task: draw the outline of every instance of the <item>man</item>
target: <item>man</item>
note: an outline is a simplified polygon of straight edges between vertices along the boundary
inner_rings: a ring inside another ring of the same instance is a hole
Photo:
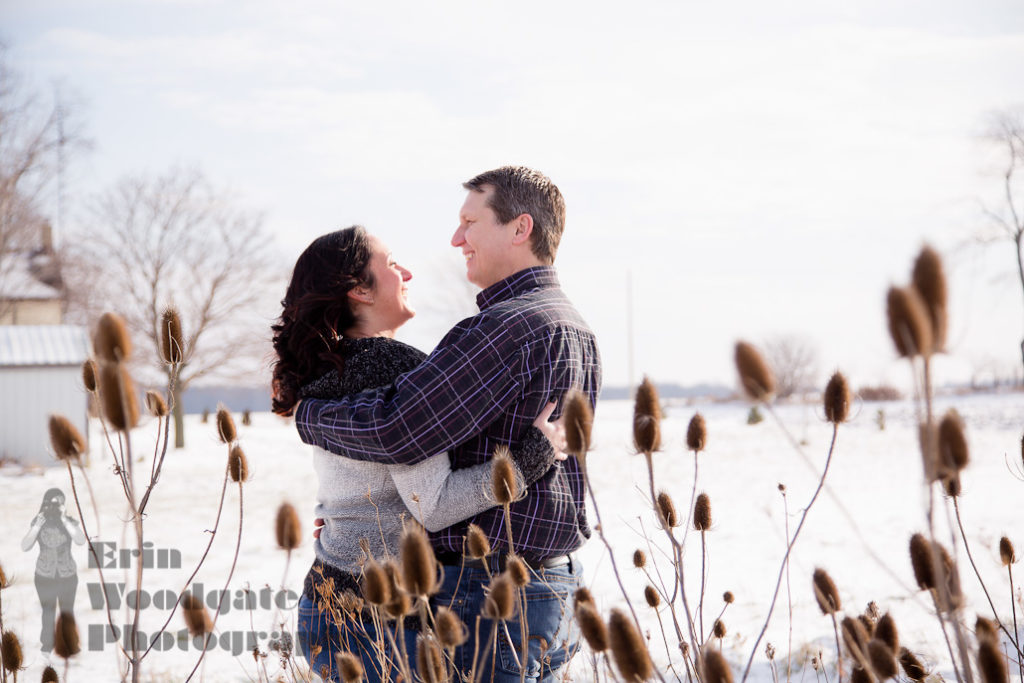
[[[480,313],[457,324],[423,363],[389,387],[338,401],[304,400],[296,411],[296,424],[303,441],[351,458],[388,463],[413,463],[447,449],[455,468],[471,466],[492,457],[496,448],[519,440],[550,399],[561,399],[570,389],[582,390],[594,405],[602,382],[600,359],[593,333],[559,287],[553,263],[564,226],[565,208],[561,192],[545,175],[527,168],[507,166],[480,174],[463,185],[468,191],[451,243],[465,254],[468,280],[484,289],[477,297]],[[572,458],[557,464],[510,507],[512,548],[533,571],[526,613],[529,653],[524,664],[518,616],[499,629],[494,680],[519,681],[522,665],[530,681],[550,680],[576,647],[569,597],[582,580],[579,562],[572,554],[591,535],[585,514],[584,486],[578,462]],[[500,571],[510,547],[503,508],[497,507],[431,535],[431,541],[447,575],[437,604],[449,604],[472,629],[481,608],[488,576],[482,565],[462,557],[467,524],[476,523],[487,534],[493,553],[488,566]],[[472,640],[456,651],[456,664],[465,674],[472,668],[475,646]],[[489,681],[492,656],[479,663]],[[478,653],[486,652],[488,643],[482,642]]]

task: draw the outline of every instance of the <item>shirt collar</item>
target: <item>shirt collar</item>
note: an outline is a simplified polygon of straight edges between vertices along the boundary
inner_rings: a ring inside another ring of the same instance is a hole
[[[476,300],[478,307],[482,311],[496,304],[521,295],[535,289],[560,287],[557,275],[554,266],[535,266],[520,271],[484,289],[477,295]]]

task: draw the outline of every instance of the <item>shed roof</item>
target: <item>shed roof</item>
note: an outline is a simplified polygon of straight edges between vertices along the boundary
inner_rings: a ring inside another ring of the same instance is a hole
[[[90,343],[86,329],[82,326],[64,325],[0,325],[0,367],[11,366],[59,366],[80,364],[90,356]]]
[[[0,299],[17,300],[44,300],[59,299],[61,295],[56,288],[41,281],[33,271],[39,258],[52,258],[36,252],[22,251],[0,254]]]

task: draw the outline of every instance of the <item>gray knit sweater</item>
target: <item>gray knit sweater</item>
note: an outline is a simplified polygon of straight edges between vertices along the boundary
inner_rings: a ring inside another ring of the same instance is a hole
[[[491,462],[452,471],[447,453],[441,453],[414,465],[387,465],[342,457],[314,447],[314,465],[319,481],[316,515],[326,521],[319,538],[314,544],[317,561],[305,581],[304,592],[312,599],[322,575],[334,579],[336,589],[354,589],[355,581],[366,558],[360,544],[363,538],[374,558],[396,556],[404,521],[412,516],[431,531],[439,530],[496,505],[491,493]],[[342,339],[339,349],[344,360],[343,371],[331,370],[299,391],[300,398],[335,398],[390,384],[400,375],[415,368],[426,357],[420,350],[389,338]],[[523,484],[528,485],[544,474],[554,461],[553,447],[538,429],[531,427],[526,438],[512,448],[511,457],[516,464]]]

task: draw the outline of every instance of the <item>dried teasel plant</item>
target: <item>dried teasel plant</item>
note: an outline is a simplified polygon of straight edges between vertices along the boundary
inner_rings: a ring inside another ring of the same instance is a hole
[[[909,547],[911,563],[915,579],[920,589],[933,589],[937,587],[933,567],[931,543],[923,534],[917,533],[911,536]]]
[[[108,362],[119,362],[129,358],[133,347],[124,319],[116,313],[106,312],[99,318],[93,339],[93,346],[99,357]]]
[[[530,572],[524,560],[516,554],[509,554],[505,556],[505,570],[508,574],[516,586],[521,588],[527,586],[531,581]]]
[[[473,523],[469,523],[465,539],[466,547],[466,553],[471,559],[478,560],[485,558],[491,554],[491,548],[489,539],[480,527]]]
[[[248,478],[248,464],[246,455],[240,445],[236,444],[231,447],[229,453],[228,470],[231,481],[238,483],[244,483]]]
[[[590,447],[593,422],[593,414],[589,400],[583,393],[577,390],[572,390],[566,397],[563,412],[563,422],[565,434],[567,452],[580,459],[584,458]]]
[[[742,388],[749,397],[756,401],[769,401],[774,394],[776,389],[776,382],[774,374],[761,353],[754,345],[744,341],[736,342],[734,357]]]
[[[841,609],[841,602],[836,585],[828,573],[824,569],[818,568],[813,571],[812,579],[815,597],[818,605],[823,614],[827,615],[835,613]]]
[[[646,603],[652,608],[656,608],[660,606],[661,600],[660,596],[656,589],[651,585],[647,585],[644,590],[644,595]]]
[[[872,670],[877,677],[881,680],[894,677],[898,674],[898,665],[894,654],[887,644],[878,639],[873,639],[868,642],[868,657]]]
[[[219,405],[216,415],[216,419],[218,435],[223,443],[229,444],[237,440],[237,430],[232,416],[229,410],[223,405]]]
[[[492,460],[492,470],[491,491],[493,499],[500,505],[507,505],[518,499],[520,493],[516,473],[516,468],[510,457],[508,448],[504,446],[498,447]]]
[[[720,651],[710,648],[705,648],[700,657],[700,680],[704,683],[732,683],[733,677],[731,669]]]
[[[0,657],[2,657],[2,664],[5,671],[15,674],[23,668],[24,659],[21,644],[19,639],[14,632],[8,630],[3,632],[2,637],[0,637]]]
[[[661,444],[660,423],[662,415],[658,393],[653,383],[646,375],[636,391],[633,426],[634,444],[636,451],[640,453],[652,453],[660,449]]]
[[[387,604],[391,598],[391,585],[384,567],[377,560],[370,559],[363,567],[362,573],[361,590],[363,596],[368,603],[379,606]]]
[[[81,651],[79,631],[73,614],[69,612],[61,612],[56,621],[53,645],[53,650],[56,655],[64,659],[68,659]]]
[[[181,602],[185,622],[189,632],[193,637],[207,634],[212,631],[213,625],[205,606],[202,601],[201,597],[192,592],[183,594]]]
[[[119,363],[109,362],[100,366],[99,385],[99,391],[103,415],[112,428],[118,431],[125,431],[133,429],[137,426],[139,418],[139,410],[135,385],[126,367]]]
[[[51,445],[57,458],[61,460],[65,460],[80,457],[86,450],[85,441],[78,429],[65,417],[61,415],[52,415],[49,419],[49,430]]]
[[[98,370],[95,360],[88,359],[82,363],[81,372],[83,385],[88,392],[93,393],[97,391],[97,382]]]
[[[448,650],[459,646],[468,641],[469,632],[464,622],[453,612],[445,606],[439,606],[435,612],[435,627],[439,641]]]
[[[952,474],[965,468],[969,461],[969,450],[966,438],[962,419],[954,409],[950,409],[940,421],[938,431],[938,443],[940,459],[940,465]]]
[[[835,372],[830,379],[826,387],[823,400],[826,419],[830,422],[837,425],[846,421],[849,414],[851,399],[851,393],[845,376],[839,372]]]
[[[41,677],[41,683],[59,683],[59,677],[55,669],[51,666],[46,666],[43,671]]]
[[[734,594],[730,591],[725,591],[723,594],[723,602],[726,604],[732,604],[735,599]]]
[[[646,556],[645,552],[641,549],[636,549],[633,554],[633,564],[635,568],[644,568],[646,565]]]
[[[411,594],[424,597],[434,594],[438,589],[438,572],[436,559],[426,534],[422,527],[416,524],[411,524],[401,534],[399,552],[404,586]]]
[[[628,681],[645,681],[653,675],[653,665],[642,636],[631,619],[619,609],[612,609],[608,620],[608,639],[613,658],[622,678]]]
[[[706,422],[702,414],[698,412],[693,416],[688,424],[686,438],[687,448],[696,453],[704,450],[707,442],[707,431]]]
[[[335,656],[335,661],[341,683],[359,683],[364,680],[364,671],[360,657],[350,652],[340,652]]]
[[[842,619],[840,629],[844,644],[847,650],[856,661],[866,660],[867,656],[867,647],[870,637],[862,622],[855,618],[848,616]]]
[[[679,520],[674,503],[670,495],[663,491],[658,494],[656,502],[659,519],[666,528],[670,528],[679,526]]]
[[[609,637],[607,628],[598,613],[592,601],[581,601],[577,598],[575,605],[575,616],[581,632],[589,647],[595,653],[605,652],[609,646]]]
[[[169,409],[166,400],[162,394],[153,390],[147,390],[145,394],[145,403],[148,410],[152,416],[160,418],[165,417],[169,414]]]
[[[513,616],[516,602],[515,589],[515,584],[506,573],[502,572],[493,577],[489,584],[483,608],[480,612],[485,618],[495,620],[508,620]]]
[[[710,498],[706,493],[702,493],[697,496],[694,508],[693,523],[695,529],[703,532],[711,529],[712,522]]]
[[[977,661],[983,683],[1008,683],[1009,679],[1005,658],[996,641],[988,639],[984,639],[979,642]]]
[[[884,642],[893,653],[900,652],[900,648],[898,632],[893,618],[890,613],[886,613],[878,621],[875,626],[873,637]]]
[[[712,633],[714,637],[720,639],[724,638],[727,633],[726,627],[724,623],[721,619],[716,619],[713,624]]]
[[[925,680],[929,674],[918,658],[907,648],[903,647],[900,651],[899,660],[901,667],[908,678],[919,683]]]
[[[184,359],[184,342],[180,317],[178,312],[174,307],[169,307],[162,313],[160,336],[160,344],[161,358],[165,363],[176,364],[181,363]]]
[[[298,548],[301,542],[301,527],[296,510],[292,504],[284,502],[278,508],[275,520],[275,536],[277,544],[280,548],[289,551]]]
[[[448,679],[443,652],[440,644],[434,636],[421,633],[416,640],[416,652],[417,674],[424,683],[446,683]]]
[[[931,323],[934,352],[944,351],[947,329],[947,285],[941,258],[936,250],[926,244],[922,249],[915,261],[912,272],[912,285],[920,295]]]
[[[1008,566],[1016,562],[1015,550],[1013,545],[1009,538],[1005,536],[1001,536],[999,543],[999,553],[1001,562],[1004,566]]]
[[[887,311],[889,332],[898,353],[905,358],[919,355],[928,356],[933,352],[933,334],[931,321],[928,315],[927,308],[919,292],[914,287],[891,287],[887,295]]]

